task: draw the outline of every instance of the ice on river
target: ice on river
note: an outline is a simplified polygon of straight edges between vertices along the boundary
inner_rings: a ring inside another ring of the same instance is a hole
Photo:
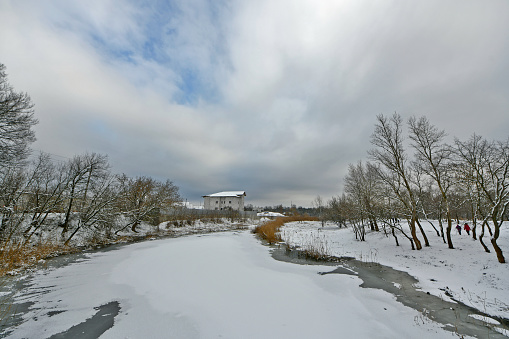
[[[103,333],[101,338],[356,338],[451,338],[452,334],[431,321],[422,321],[423,317],[416,311],[396,302],[394,296],[379,290],[359,288],[360,280],[357,276],[336,274],[320,275],[316,273],[334,269],[330,267],[299,265],[276,261],[270,256],[270,248],[263,246],[250,232],[244,231],[165,239],[127,245],[115,250],[90,254],[88,259],[58,269],[41,271],[34,276],[31,287],[17,297],[18,301],[34,301],[23,323],[11,334],[10,338],[46,338],[65,332],[95,315],[101,305],[118,302],[120,310],[114,319],[114,324]]]

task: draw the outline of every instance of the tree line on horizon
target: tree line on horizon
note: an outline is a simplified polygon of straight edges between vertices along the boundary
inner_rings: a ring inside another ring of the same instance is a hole
[[[371,141],[373,147],[368,153],[368,160],[349,165],[348,172],[344,179],[344,193],[329,200],[324,206],[323,217],[341,224],[351,224],[359,240],[365,240],[366,227],[376,232],[383,230],[399,244],[397,235],[401,235],[410,242],[412,249],[420,250],[423,246],[429,246],[428,237],[421,224],[428,221],[450,250],[454,248],[451,234],[454,224],[466,221],[471,222],[472,235],[487,253],[490,249],[483,239],[489,233],[489,242],[494,250],[500,263],[505,263],[503,252],[497,243],[503,221],[507,220],[509,200],[509,137],[506,141],[490,140],[475,134],[465,141],[454,138],[452,145],[446,142],[446,133],[435,126],[425,117],[411,117],[407,122],[407,135],[404,134],[404,120],[396,112],[392,116],[378,115]],[[400,218],[408,221],[409,229],[401,227]],[[432,223],[432,219],[438,220],[438,228]]]

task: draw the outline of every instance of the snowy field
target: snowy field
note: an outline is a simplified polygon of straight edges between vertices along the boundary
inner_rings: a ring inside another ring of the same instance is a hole
[[[101,338],[455,338],[456,334],[443,330],[437,323],[423,320],[420,313],[397,302],[393,295],[379,290],[359,288],[360,280],[357,276],[335,274],[319,275],[318,272],[331,270],[331,266],[299,265],[273,260],[270,247],[264,246],[250,231],[236,231],[156,240],[126,245],[114,250],[86,254],[88,258],[60,268],[39,271],[25,280],[31,286],[16,296],[16,302],[33,302],[21,325],[9,334],[8,338],[61,338],[74,326],[94,318],[103,305],[119,305],[111,327],[102,332]],[[335,233],[349,239],[350,250],[344,249],[342,255],[369,253],[375,247],[362,249],[363,244],[353,242],[351,233],[328,229],[318,234],[328,234],[335,240]],[[291,225],[286,229],[295,235],[316,232],[317,224],[307,223]],[[490,261],[491,275],[503,270]],[[420,253],[402,251],[400,256],[415,256]],[[442,282],[446,277],[437,274],[435,278]],[[377,260],[383,261],[381,248]],[[434,252],[437,257],[446,253]],[[103,314],[104,319],[112,315]],[[406,258],[408,265],[413,263]]]
[[[407,272],[419,280],[418,285],[422,290],[441,297],[446,300],[451,299],[445,294],[446,290],[454,298],[483,312],[509,319],[509,264],[499,264],[489,241],[489,235],[484,237],[485,244],[491,249],[491,253],[486,253],[478,242],[464,232],[460,235],[453,229],[452,238],[455,249],[451,251],[428,223],[422,223],[431,246],[426,248],[421,234],[417,233],[423,244],[423,249],[419,251],[412,251],[409,241],[401,236],[398,237],[400,246],[396,246],[392,235],[386,237],[383,232],[372,232],[367,234],[365,242],[356,241],[352,229],[339,228],[331,224],[322,228],[320,222],[294,222],[285,224],[281,232],[283,240],[291,246],[298,246],[302,249],[311,249],[316,248],[330,255],[354,257],[360,261],[374,262]],[[504,252],[505,257],[509,262],[509,230],[504,224],[498,243]],[[438,228],[437,221],[434,226]]]

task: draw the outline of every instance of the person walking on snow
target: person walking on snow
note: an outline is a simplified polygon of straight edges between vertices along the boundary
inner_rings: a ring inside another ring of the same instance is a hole
[[[470,226],[466,223],[464,225],[464,229],[469,236],[470,229]]]
[[[456,228],[458,232],[460,236],[461,234],[461,226],[458,224],[456,227]]]

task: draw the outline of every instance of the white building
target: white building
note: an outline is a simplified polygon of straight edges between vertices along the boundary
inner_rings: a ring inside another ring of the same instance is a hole
[[[221,192],[202,196],[204,197],[204,209],[209,210],[233,210],[244,211],[244,198],[246,195],[245,191],[229,191],[225,192]]]

